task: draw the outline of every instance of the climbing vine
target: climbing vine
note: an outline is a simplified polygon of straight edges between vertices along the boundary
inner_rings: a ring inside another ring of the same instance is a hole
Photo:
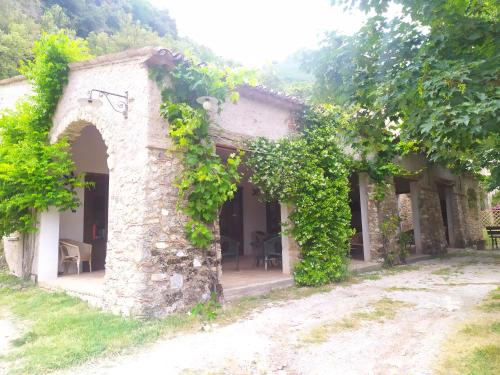
[[[72,39],[62,31],[56,34],[45,34],[34,44],[33,51],[34,59],[23,64],[20,71],[32,86],[33,94],[17,103],[15,110],[4,111],[0,116],[0,237],[17,231],[24,233],[36,231],[36,211],[42,211],[53,205],[61,210],[74,209],[80,204],[74,188],[85,185],[80,176],[74,174],[75,167],[69,154],[69,145],[65,139],[53,144],[49,144],[48,135],[52,125],[52,117],[68,79],[69,63],[88,58],[86,44],[81,39]]]
[[[213,97],[220,106],[229,97],[233,102],[239,99],[235,87],[246,78],[246,71],[221,70],[211,65],[201,65],[188,61],[180,61],[169,74],[170,84],[163,88],[162,95],[161,115],[169,122],[169,134],[177,151],[181,151],[183,170],[176,182],[179,196],[179,207],[190,218],[185,226],[185,233],[189,241],[196,247],[207,248],[213,242],[213,224],[223,203],[232,198],[241,177],[238,168],[241,162],[241,154],[232,153],[225,162],[217,155],[215,146],[209,135],[210,114],[196,99],[205,96]],[[152,76],[160,83],[164,81],[162,70],[152,70]]]
[[[252,151],[247,162],[253,171],[252,182],[259,186],[267,198],[294,205],[289,218],[290,222],[287,230],[292,234],[301,249],[301,261],[297,263],[294,272],[295,281],[300,285],[318,285],[342,279],[346,276],[350,238],[354,232],[350,226],[351,213],[349,205],[349,171],[350,161],[339,147],[338,128],[345,125],[346,117],[335,108],[330,106],[324,106],[309,109],[301,120],[301,132],[297,137],[283,139],[275,142],[260,138],[249,144]]]

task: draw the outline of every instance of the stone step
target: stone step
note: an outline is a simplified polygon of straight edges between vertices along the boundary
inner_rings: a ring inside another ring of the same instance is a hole
[[[284,279],[276,280],[258,283],[250,284],[243,286],[235,287],[224,289],[224,300],[229,301],[244,297],[262,295],[276,289],[281,289],[295,285],[292,278],[286,278]]]

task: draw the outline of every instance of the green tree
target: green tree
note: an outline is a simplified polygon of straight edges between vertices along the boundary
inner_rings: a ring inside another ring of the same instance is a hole
[[[363,28],[353,36],[330,34],[321,49],[310,56],[308,62],[317,77],[317,91],[320,97],[356,109],[354,120],[372,127],[372,133],[383,133],[391,125],[394,138],[385,140],[384,148],[389,148],[397,140],[401,141],[399,151],[423,151],[430,159],[459,171],[477,172],[484,167],[491,171],[490,188],[500,185],[500,128],[498,118],[500,105],[499,76],[499,2],[484,0],[433,0],[429,1],[393,0],[401,6],[402,15],[391,20],[384,15],[391,0],[335,1],[369,11],[377,11],[377,15],[369,19]]]
[[[33,59],[22,66],[21,71],[32,85],[33,95],[18,103],[15,110],[0,113],[0,237],[17,231],[24,233],[36,230],[36,212],[45,210],[52,205],[62,210],[76,208],[79,203],[74,187],[83,186],[82,179],[74,174],[75,168],[68,151],[69,145],[64,139],[54,144],[49,144],[48,135],[52,125],[51,119],[68,78],[70,63],[87,57],[85,44],[80,40],[73,40],[62,31],[55,34],[43,34],[40,40],[35,43],[33,49]]]
[[[31,57],[31,48],[39,33],[39,26],[36,21],[39,16],[39,8],[36,4],[31,4],[27,1],[16,2],[11,0],[0,1],[0,13],[2,16],[0,20],[0,79],[6,78],[16,75],[19,67],[19,61],[27,59]]]

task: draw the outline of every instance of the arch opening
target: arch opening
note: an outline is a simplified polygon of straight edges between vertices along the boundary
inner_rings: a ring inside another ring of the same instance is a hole
[[[109,180],[109,169],[107,164],[108,154],[107,147],[98,129],[90,123],[78,124],[79,131],[76,136],[71,137],[70,152],[76,168],[76,172],[83,175],[86,182],[90,183],[90,187],[76,189],[80,204],[76,210],[60,212],[59,217],[59,253],[58,276],[83,275],[89,273],[96,277],[104,276],[106,260],[108,224]],[[67,259],[79,251],[80,262]]]

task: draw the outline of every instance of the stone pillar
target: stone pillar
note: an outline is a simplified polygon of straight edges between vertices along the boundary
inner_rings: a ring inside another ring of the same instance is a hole
[[[467,243],[466,222],[465,217],[467,213],[466,200],[465,195],[460,193],[458,187],[455,185],[450,193],[449,201],[450,206],[449,217],[452,221],[453,234],[454,235],[450,236],[450,246],[457,248],[464,248]],[[451,237],[454,239],[451,242]]]
[[[367,173],[359,173],[359,184],[360,202],[361,216],[362,226],[363,248],[364,261],[370,261],[372,256],[371,250],[370,235],[370,231],[368,209],[368,189],[369,177]]]
[[[447,216],[447,226],[449,242],[449,247],[458,247],[458,242],[456,238],[456,233],[455,226],[453,216],[452,191],[453,187],[445,187],[445,201]]]
[[[291,275],[293,274],[294,265],[299,261],[300,254],[300,250],[298,245],[294,239],[291,235],[284,235],[285,228],[282,226],[282,270],[284,274]],[[281,219],[282,223],[288,223],[288,218],[292,208],[285,204],[280,204],[281,212]]]
[[[419,189],[418,200],[418,209],[420,213],[420,225],[422,248],[422,252],[426,254],[432,254],[434,255],[442,252],[446,247],[446,240],[439,195],[436,185],[425,185],[421,184]]]
[[[373,259],[383,258],[384,254],[391,252],[397,254],[399,250],[397,239],[397,225],[394,225],[398,215],[397,202],[394,184],[391,178],[389,188],[385,191],[385,197],[380,201],[375,200],[375,194],[376,184],[369,180],[367,186],[367,210],[371,257]]]
[[[59,241],[59,213],[57,209],[53,207],[46,211],[40,214],[40,220],[38,236],[38,247],[36,271],[38,281],[41,282],[57,278],[58,272],[58,257],[59,251],[58,247]]]
[[[418,181],[411,181],[410,184],[410,189],[412,212],[412,216],[414,236],[416,250],[416,254],[423,254],[423,248],[421,232],[421,217],[419,205],[420,187]]]
[[[213,291],[220,295],[222,291],[219,281],[220,267],[220,248],[218,244],[218,225],[213,225],[214,239],[214,245],[207,250],[197,249],[185,238],[184,227],[189,219],[177,209],[177,189],[174,182],[183,168],[177,155],[162,148],[149,147],[147,164],[144,184],[145,192],[145,199],[144,204],[147,208],[142,227],[142,255],[136,264],[137,272],[145,278],[145,287],[139,293],[138,298],[141,304],[142,315],[151,316],[162,316],[172,312],[185,310],[198,302],[209,300]]]

